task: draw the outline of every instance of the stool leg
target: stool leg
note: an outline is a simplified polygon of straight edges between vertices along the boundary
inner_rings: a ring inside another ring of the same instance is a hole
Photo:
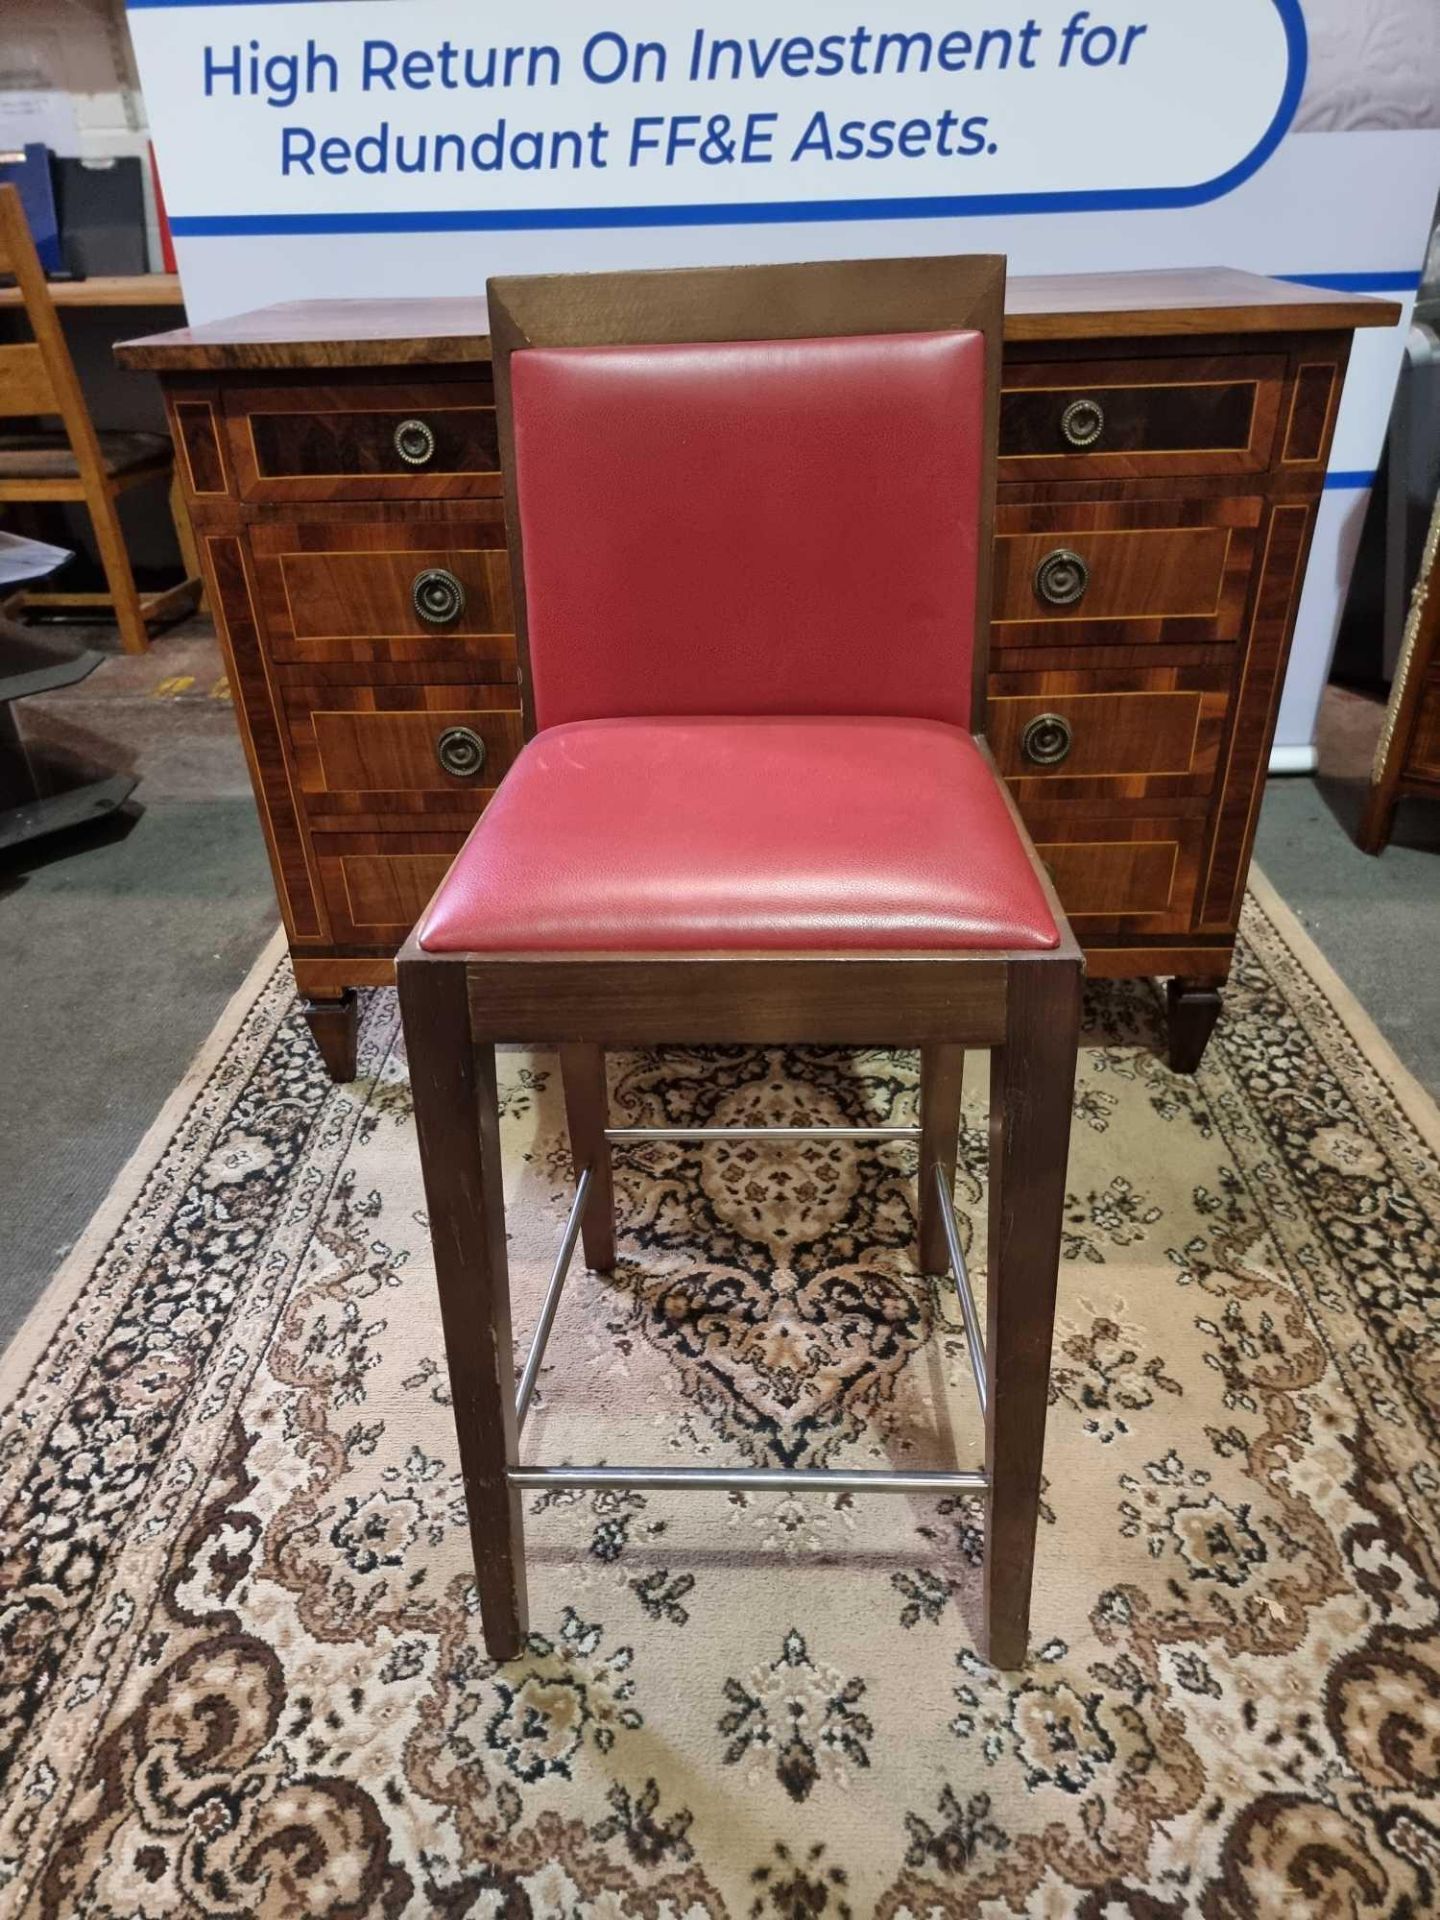
[[[577,1180],[587,1165],[592,1169],[591,1189],[580,1228],[586,1263],[591,1270],[604,1273],[611,1271],[615,1263],[614,1207],[612,1151],[604,1136],[608,1121],[608,1098],[604,1049],[598,1045],[576,1043],[561,1046],[560,1054],[572,1163]]]
[[[429,1220],[485,1644],[492,1659],[508,1660],[520,1653],[528,1627],[520,1494],[505,1477],[517,1461],[516,1388],[502,1187],[494,1046],[475,1044],[470,1036],[465,964],[459,960],[400,960],[398,978]]]
[[[987,1328],[987,1453],[989,1474],[982,1653],[1002,1670],[1022,1666],[1026,1656],[1053,1324],[1080,1012],[1079,968],[1038,961],[1015,963],[1008,970],[1005,1045],[992,1053]]]
[[[943,1170],[947,1193],[953,1190],[957,1158],[963,1088],[964,1048],[953,1044],[933,1044],[922,1047],[920,1097],[921,1141],[919,1175],[919,1263],[922,1272],[934,1275],[947,1273],[949,1262],[942,1211],[935,1187],[935,1166]]]

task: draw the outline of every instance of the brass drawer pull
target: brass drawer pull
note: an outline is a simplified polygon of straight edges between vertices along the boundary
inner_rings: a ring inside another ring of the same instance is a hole
[[[454,622],[464,613],[465,593],[461,581],[446,568],[425,569],[417,575],[412,586],[413,605],[420,619],[432,626],[443,626]]]
[[[1090,575],[1087,563],[1079,554],[1067,549],[1057,549],[1043,559],[1036,570],[1034,586],[1037,597],[1053,606],[1064,607],[1076,604],[1083,598],[1089,585]]]
[[[437,760],[447,774],[462,778],[471,777],[483,771],[486,758],[486,748],[483,739],[469,727],[458,726],[445,729],[439,736],[436,745]]]
[[[1063,716],[1053,713],[1044,713],[1031,719],[1024,729],[1021,742],[1022,757],[1032,764],[1041,767],[1052,767],[1061,764],[1070,753],[1073,742],[1072,726]]]
[[[1073,401],[1065,408],[1061,422],[1063,436],[1069,445],[1078,450],[1086,449],[1096,444],[1102,437],[1105,427],[1105,414],[1102,405],[1093,398],[1083,397]]]
[[[396,425],[393,436],[394,448],[400,459],[408,465],[418,467],[426,465],[434,455],[436,444],[435,433],[426,422],[417,418],[409,418]]]

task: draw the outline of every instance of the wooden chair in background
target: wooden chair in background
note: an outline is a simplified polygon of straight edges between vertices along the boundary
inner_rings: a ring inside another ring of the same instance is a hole
[[[97,431],[92,422],[16,190],[0,186],[0,270],[17,281],[32,337],[28,341],[0,345],[0,503],[76,502],[84,505],[92,523],[108,590],[102,593],[25,592],[8,599],[8,609],[47,607],[81,614],[111,608],[126,651],[145,651],[151,624],[178,618],[195,607],[201,590],[194,541],[175,480],[173,448],[163,435],[129,431]],[[136,585],[117,508],[118,496],[137,486],[164,481],[170,486],[171,509],[187,577],[166,590],[142,595]],[[34,424],[59,418],[59,428]],[[6,426],[18,420],[27,424],[10,432]]]

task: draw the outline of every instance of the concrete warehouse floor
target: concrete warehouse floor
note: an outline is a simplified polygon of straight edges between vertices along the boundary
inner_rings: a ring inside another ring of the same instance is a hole
[[[1316,778],[1273,778],[1267,785],[1256,842],[1256,860],[1411,1071],[1440,1099],[1440,969],[1434,957],[1440,938],[1440,805],[1412,799],[1400,803],[1391,844],[1378,859],[1359,852],[1352,841],[1366,792],[1384,708],[1380,702],[1331,687],[1324,695],[1318,741],[1320,764]]]
[[[162,636],[146,656],[114,656],[85,683],[26,702],[20,714],[28,738],[59,757],[141,776],[125,817],[37,845],[0,864],[0,1345],[9,1340],[169,1094],[278,920],[273,891],[218,650],[207,621],[195,620]],[[1440,928],[1440,808],[1403,807],[1392,847],[1380,861],[1359,854],[1349,839],[1382,711],[1376,703],[1332,692],[1326,702],[1319,778],[1270,782],[1259,829],[1259,861],[1412,1069],[1440,1095],[1440,970],[1432,961]],[[77,646],[109,646],[107,628],[75,628]]]
[[[84,683],[23,702],[17,711],[25,738],[55,762],[141,776],[126,809],[91,828],[42,840],[0,859],[0,1308],[0,1346],[9,1340],[183,1073],[279,918],[248,776],[212,628],[197,619],[164,634],[145,656],[114,655]],[[68,633],[78,647],[110,648],[113,629],[78,625]]]

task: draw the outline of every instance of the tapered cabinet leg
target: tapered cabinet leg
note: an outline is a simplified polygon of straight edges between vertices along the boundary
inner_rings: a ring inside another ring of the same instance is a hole
[[[398,967],[398,983],[484,1640],[491,1658],[508,1661],[520,1652],[528,1629],[520,1495],[507,1479],[507,1469],[517,1465],[516,1387],[506,1247],[494,1048],[471,1040],[465,964],[455,960],[402,960]]]
[[[592,1168],[591,1190],[580,1226],[586,1265],[596,1272],[609,1272],[615,1264],[614,1198],[611,1147],[604,1137],[608,1121],[608,1099],[604,1049],[598,1046],[572,1043],[559,1049],[573,1167],[577,1180],[586,1166]]]
[[[982,1652],[997,1668],[1018,1668],[1026,1657],[1054,1314],[1080,1013],[1079,966],[1036,961],[1012,964],[1007,979],[1006,1043],[992,1054],[987,1326],[987,1453],[989,1474]]]
[[[1222,1009],[1222,997],[1217,982],[1174,977],[1167,984],[1169,1063],[1173,1071],[1191,1074],[1197,1070]]]
[[[354,1080],[357,1068],[358,997],[354,989],[348,989],[334,998],[302,998],[302,1012],[332,1081],[342,1083]]]
[[[928,1275],[948,1272],[949,1260],[941,1207],[936,1190],[935,1167],[941,1168],[947,1194],[954,1188],[963,1092],[964,1048],[955,1045],[937,1044],[922,1047],[920,1099],[921,1142],[919,1176],[919,1266]]]

